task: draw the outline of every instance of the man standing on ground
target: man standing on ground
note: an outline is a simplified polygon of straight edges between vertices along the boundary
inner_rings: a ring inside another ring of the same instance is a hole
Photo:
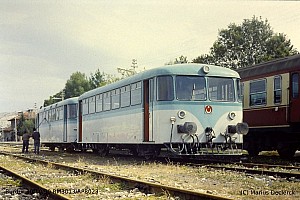
[[[29,133],[25,132],[22,137],[23,142],[22,153],[28,153],[29,141],[30,136]]]
[[[35,154],[39,154],[40,142],[40,134],[37,130],[36,132],[36,127],[35,129],[34,127],[32,136],[34,140],[34,152]]]

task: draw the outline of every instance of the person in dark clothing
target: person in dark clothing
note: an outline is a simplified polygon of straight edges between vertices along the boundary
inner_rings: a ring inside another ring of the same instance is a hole
[[[40,134],[34,127],[33,131],[34,131],[32,135],[32,136],[34,140],[34,152],[35,154],[39,154],[40,142]]]
[[[22,139],[23,141],[22,153],[28,153],[29,141],[30,136],[29,133],[25,132],[23,135]]]

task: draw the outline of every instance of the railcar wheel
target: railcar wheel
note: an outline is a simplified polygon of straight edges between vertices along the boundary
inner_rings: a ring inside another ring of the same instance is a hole
[[[55,152],[55,146],[51,146],[50,145],[49,150],[53,152],[54,150]]]
[[[97,154],[101,156],[102,157],[104,157],[108,155],[109,153],[109,147],[105,147],[103,148],[99,148]]]
[[[295,148],[291,147],[285,146],[285,149],[284,147],[282,148],[277,149],[277,151],[281,158],[286,159],[290,159],[294,157],[296,150]]]
[[[58,148],[59,152],[64,152],[64,147],[63,146],[59,146]]]
[[[66,152],[71,153],[75,152],[74,151],[74,147],[71,145],[66,148]]]
[[[247,149],[249,156],[254,157],[254,156],[258,156],[259,152],[259,150],[258,149],[250,148],[251,149]]]

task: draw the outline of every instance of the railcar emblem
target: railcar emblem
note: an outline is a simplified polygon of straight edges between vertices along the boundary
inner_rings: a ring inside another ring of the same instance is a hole
[[[212,106],[208,105],[206,105],[205,108],[205,113],[210,114],[212,111]]]

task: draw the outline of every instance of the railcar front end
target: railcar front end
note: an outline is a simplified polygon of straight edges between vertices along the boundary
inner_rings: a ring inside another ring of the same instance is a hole
[[[228,69],[212,66],[204,66],[196,75],[188,72],[171,76],[158,77],[158,100],[155,104],[154,115],[156,119],[154,122],[154,132],[157,133],[155,141],[162,142],[171,152],[182,155],[224,154],[242,154],[243,135],[247,134],[248,130],[247,124],[242,122],[242,105],[239,96],[239,77],[235,74],[231,74]],[[166,92],[174,90],[173,94]]]

